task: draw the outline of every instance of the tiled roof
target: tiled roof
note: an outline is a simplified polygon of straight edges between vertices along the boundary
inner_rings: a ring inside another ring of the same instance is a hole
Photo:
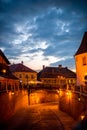
[[[41,72],[38,73],[39,78],[57,78],[59,76],[63,76],[67,78],[76,78],[76,73],[75,73],[67,68],[68,67],[63,68],[62,66],[62,68],[56,67],[48,67],[44,68]]]
[[[4,75],[0,74],[0,76],[8,79],[20,80],[18,78],[11,73],[7,74],[2,74]]]
[[[11,72],[30,72],[37,73],[37,72],[33,70],[28,67],[27,67],[21,63],[16,64],[10,65],[10,68]]]
[[[10,69],[9,71],[9,66],[4,64],[1,64],[0,62],[0,72],[1,74],[3,70],[6,70],[6,73],[9,73]]]
[[[81,53],[86,53],[87,51],[87,32],[85,32],[81,43],[79,48],[75,54],[76,55],[83,54]]]
[[[9,60],[7,58],[1,50],[0,48],[0,54],[6,62],[8,64],[10,64]]]

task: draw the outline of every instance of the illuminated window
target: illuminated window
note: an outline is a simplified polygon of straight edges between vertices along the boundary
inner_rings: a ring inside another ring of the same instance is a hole
[[[86,57],[83,57],[82,61],[83,59],[83,65],[86,65]]]
[[[68,80],[68,83],[71,83],[71,80]]]

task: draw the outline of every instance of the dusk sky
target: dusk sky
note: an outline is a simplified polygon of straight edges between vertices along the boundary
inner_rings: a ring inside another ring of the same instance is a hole
[[[41,70],[43,65],[48,66],[52,66],[56,67],[60,64],[65,67],[67,66],[70,69],[74,70],[75,68],[75,64],[74,55],[78,48],[80,44],[85,31],[87,31],[87,4],[86,0],[0,0],[0,48],[4,53],[11,63],[21,63],[21,61],[23,61],[25,65],[35,70]]]

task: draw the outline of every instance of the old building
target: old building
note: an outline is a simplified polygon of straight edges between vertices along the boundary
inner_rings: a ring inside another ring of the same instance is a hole
[[[12,64],[10,67],[11,72],[20,80],[20,86],[22,87],[26,87],[27,86],[36,84],[37,78],[37,72],[24,65],[22,61],[21,63],[16,64]]]
[[[77,84],[78,86],[82,85],[86,86],[84,85],[87,85],[87,32],[85,32],[80,45],[75,55],[76,70],[77,76]]]
[[[66,67],[62,67],[62,65],[57,66],[59,67],[44,67],[43,70],[41,70],[38,74],[38,79],[41,80],[41,81],[45,86],[58,87],[56,88],[61,87],[63,88],[64,86],[65,88],[68,87],[70,87],[76,84],[76,74],[70,70]]]
[[[9,61],[2,51],[0,49],[0,91],[4,90],[8,91],[9,90],[13,90],[17,89],[18,91],[19,87],[19,82],[18,78],[15,77],[11,72],[9,68],[10,62]]]

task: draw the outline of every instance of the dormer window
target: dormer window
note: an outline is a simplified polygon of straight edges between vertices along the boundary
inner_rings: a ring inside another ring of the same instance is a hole
[[[82,61],[84,66],[85,65],[87,64],[86,61],[86,57],[83,57]]]

